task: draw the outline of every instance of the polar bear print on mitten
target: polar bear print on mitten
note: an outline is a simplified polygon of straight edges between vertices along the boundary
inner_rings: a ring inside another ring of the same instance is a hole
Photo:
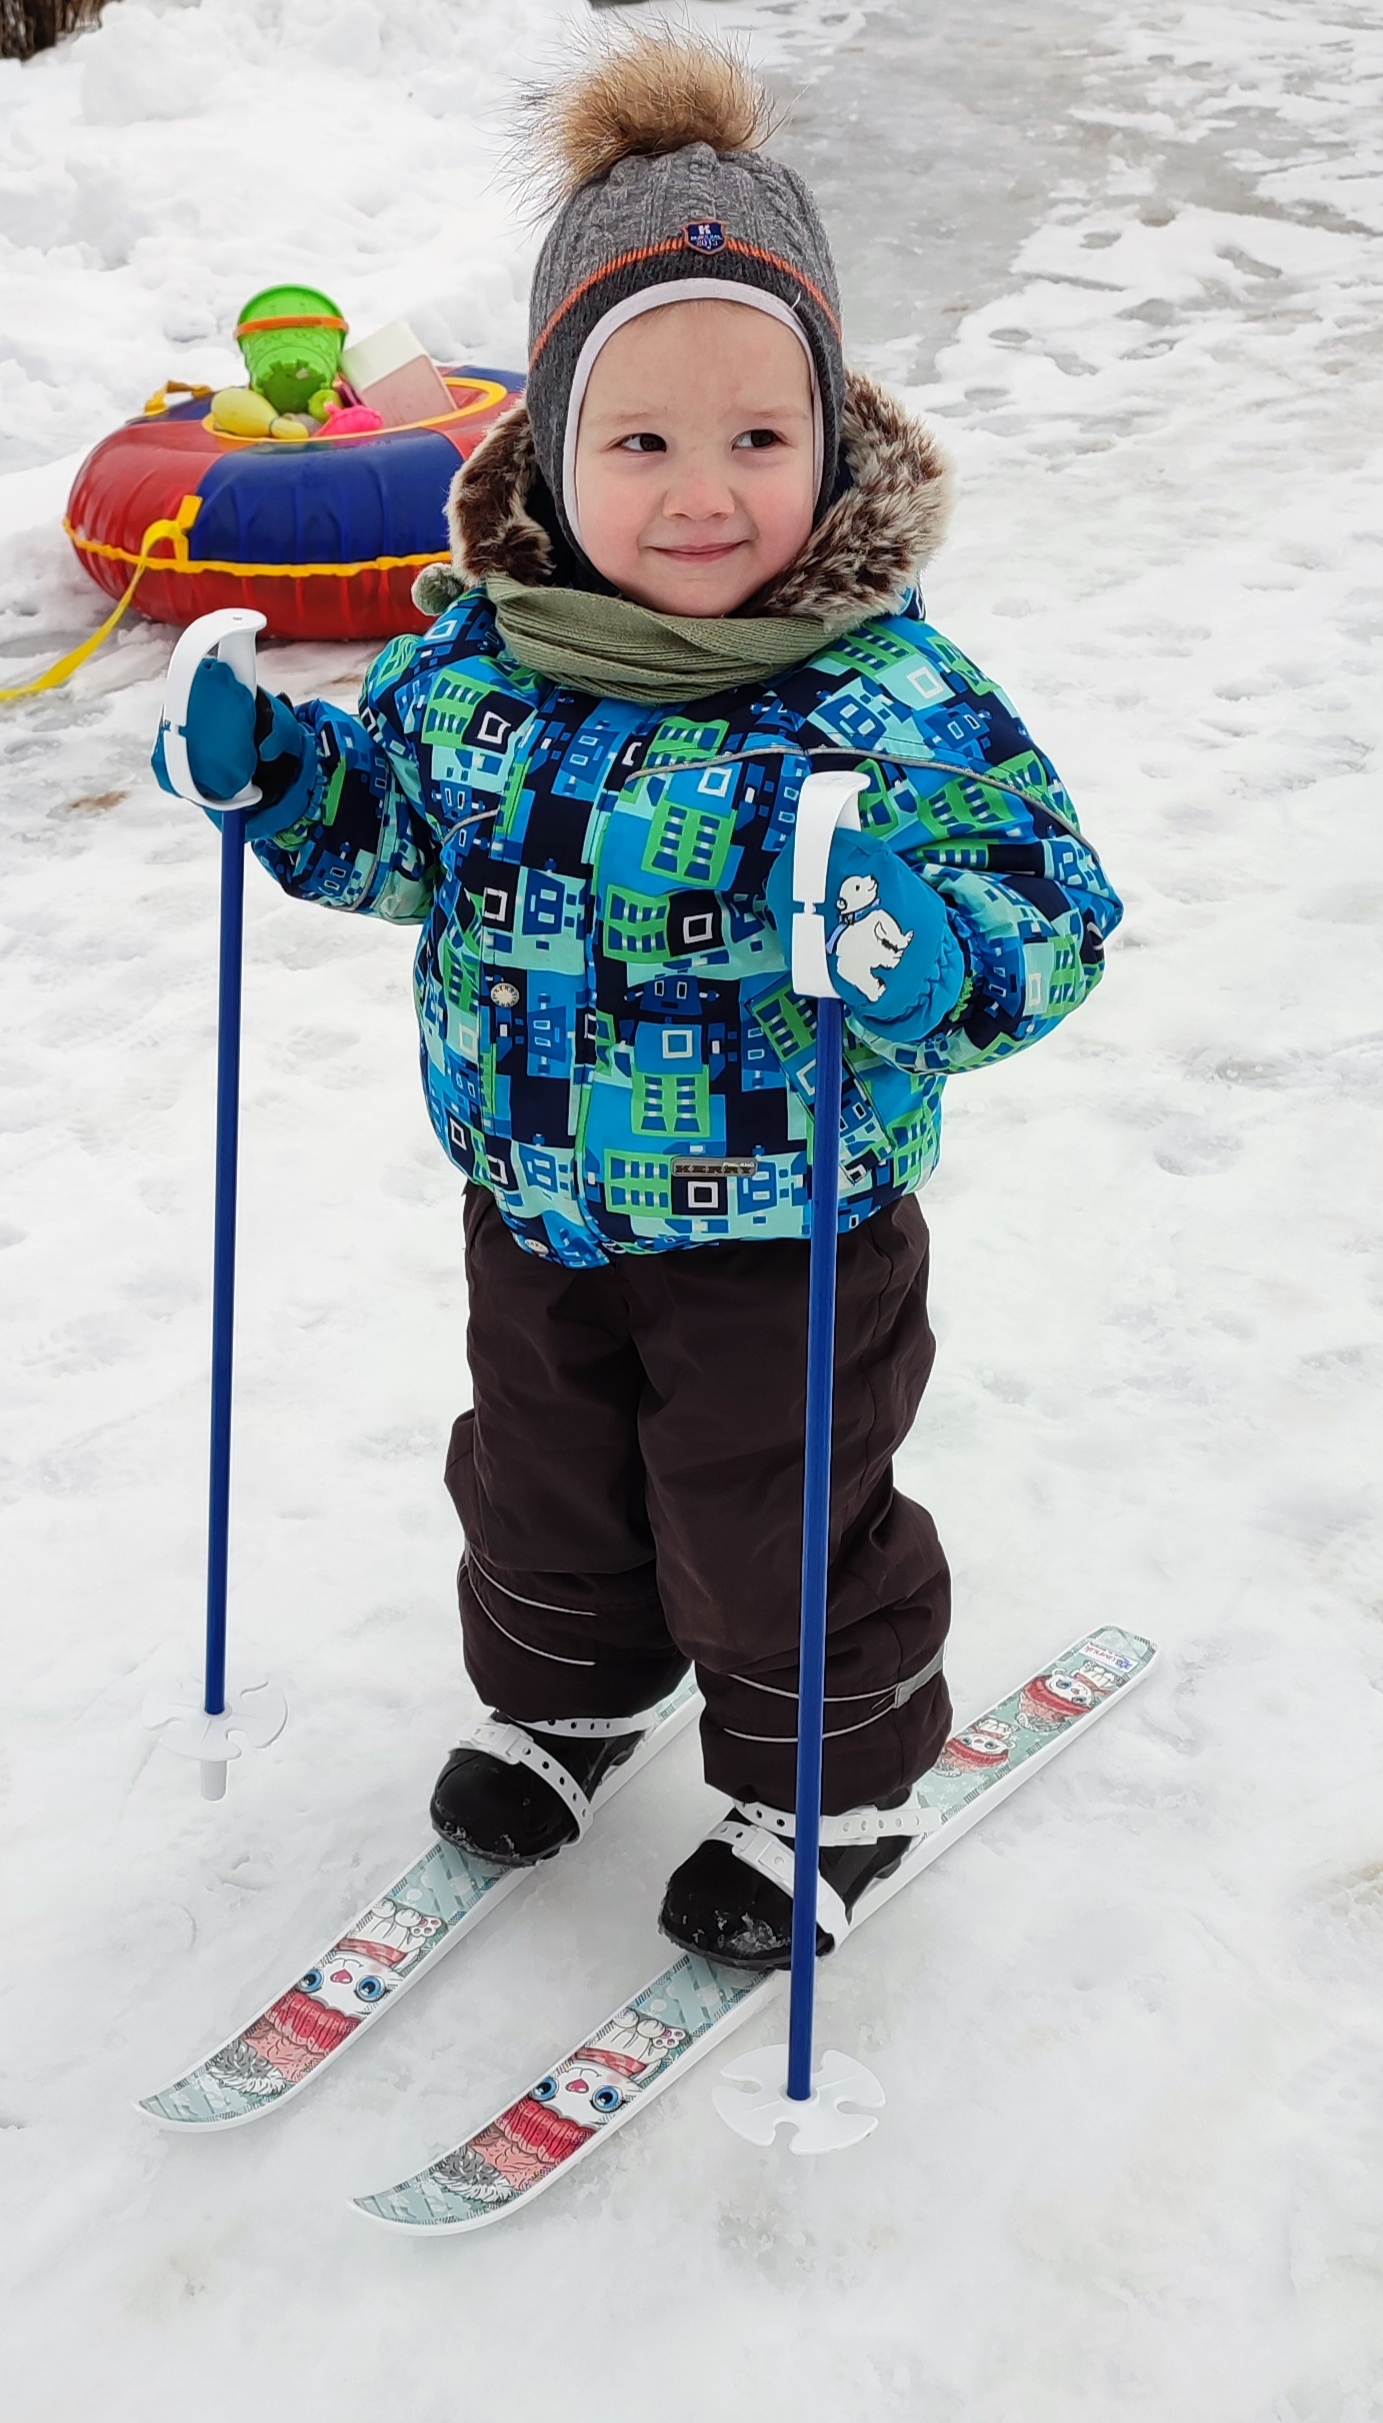
[[[828,952],[834,954],[838,974],[872,1004],[882,997],[885,987],[876,970],[893,973],[913,939],[913,931],[904,931],[890,912],[878,908],[879,888],[874,876],[856,876],[845,877],[835,900],[839,922],[829,940]]]

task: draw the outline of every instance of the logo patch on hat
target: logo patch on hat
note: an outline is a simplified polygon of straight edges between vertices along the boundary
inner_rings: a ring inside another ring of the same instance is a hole
[[[685,240],[688,247],[705,254],[716,254],[725,247],[726,239],[724,224],[717,220],[688,222],[685,231]]]

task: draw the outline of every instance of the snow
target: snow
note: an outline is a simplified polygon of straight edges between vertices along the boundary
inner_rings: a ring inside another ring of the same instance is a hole
[[[694,20],[739,28],[797,107],[781,144],[821,184],[861,353],[946,423],[964,496],[928,605],[1032,715],[1129,904],[1105,987],[1038,1053],[951,1090],[943,1171],[928,1193],[941,1356],[902,1474],[935,1510],[957,1570],[953,1690],[973,1707],[1099,1617],[1161,1638],[1160,1675],[822,1970],[822,2037],[878,2071],[890,2102],[866,2146],[817,2164],[752,2151],[720,2126],[700,2071],[531,2213],[478,2238],[417,2248],[363,2228],[346,2204],[456,2140],[658,1965],[657,1889],[715,1807],[685,1740],[316,2091],[261,2127],[202,2145],[162,2137],[129,2108],[283,1983],[417,1846],[429,1782],[464,1710],[440,1455],[465,1391],[457,1187],[429,1137],[416,1084],[406,934],[305,911],[250,881],[233,1640],[289,1688],[291,1727],[211,1808],[139,1727],[144,1689],[196,1660],[203,1546],[216,855],[206,827],[158,793],[145,768],[170,633],[128,627],[63,691],[3,712],[4,1551],[7,1661],[4,2290],[10,2411],[23,2423],[295,2409],[306,2417],[793,2417],[1023,2423],[1367,2423],[1383,2415],[1379,1510],[1376,1393],[1383,1367],[1383,863],[1377,809],[1383,25],[1353,1],[978,0],[964,13],[700,0]],[[361,326],[406,312],[434,345],[517,361],[534,233],[498,168],[514,88],[595,22],[571,0],[120,0],[99,30],[0,78],[0,681],[23,679],[101,619],[57,522],[80,453],[166,376],[230,377],[234,308],[270,275],[310,276]],[[348,698],[365,651],[275,651],[274,685]]]

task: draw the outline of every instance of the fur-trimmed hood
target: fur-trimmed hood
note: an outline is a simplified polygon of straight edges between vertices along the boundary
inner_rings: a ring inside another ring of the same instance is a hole
[[[828,619],[894,613],[943,540],[954,500],[950,462],[931,432],[882,387],[860,372],[848,372],[841,445],[852,483],[826,510],[798,557],[747,605],[754,615]],[[452,483],[447,509],[453,564],[429,566],[420,574],[412,592],[420,611],[434,618],[458,597],[499,573],[534,588],[554,579],[553,540],[527,507],[541,476],[526,408],[521,404],[497,422]]]

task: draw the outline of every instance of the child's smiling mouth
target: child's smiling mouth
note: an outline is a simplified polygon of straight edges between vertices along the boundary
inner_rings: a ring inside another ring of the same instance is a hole
[[[752,542],[737,539],[703,545],[667,546],[659,544],[652,547],[649,551],[672,560],[691,564],[719,562]]]

